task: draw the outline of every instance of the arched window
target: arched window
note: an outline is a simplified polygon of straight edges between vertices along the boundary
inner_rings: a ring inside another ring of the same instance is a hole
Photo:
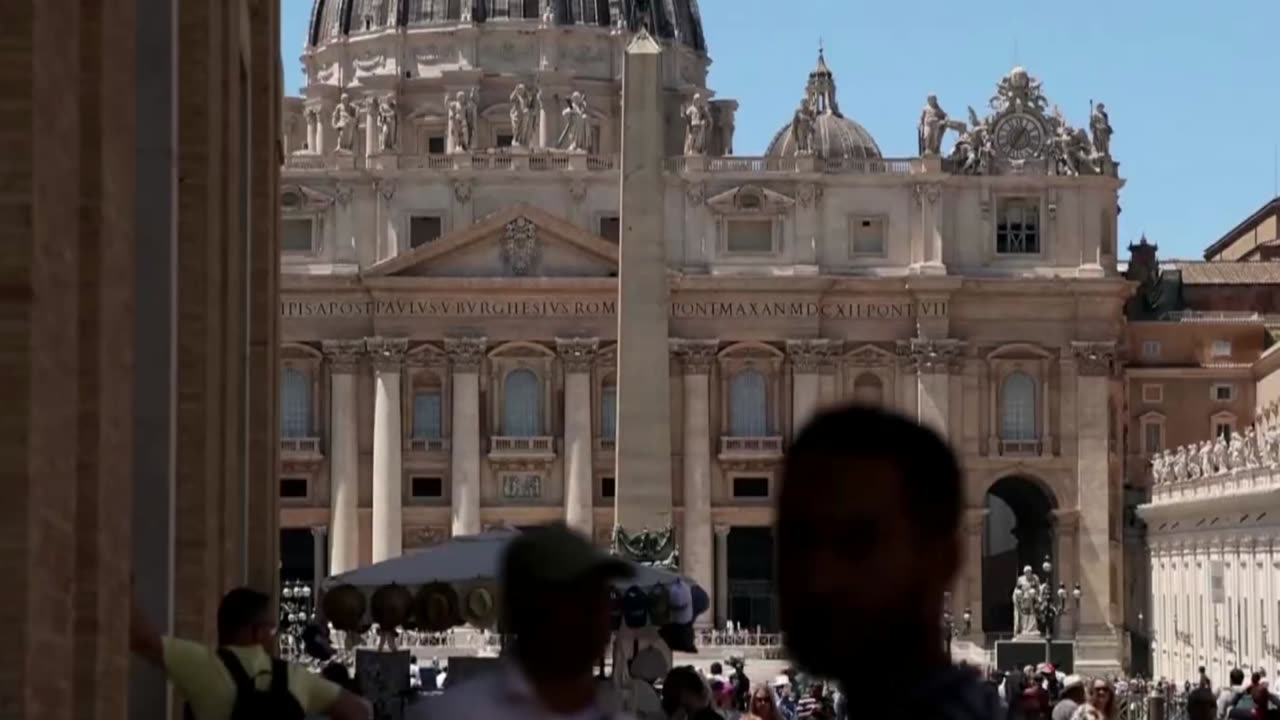
[[[526,369],[517,369],[506,375],[503,391],[503,434],[507,436],[520,437],[541,436],[541,400],[541,384],[538,377],[533,371]]]
[[[415,384],[413,396],[412,437],[416,439],[439,439],[443,437],[442,418],[442,393],[439,384],[433,377],[425,378]]]
[[[752,368],[738,373],[731,381],[730,394],[730,435],[738,437],[760,437],[768,435],[767,409],[767,381],[763,373]]]
[[[288,367],[283,370],[281,386],[281,436],[287,438],[304,438],[312,436],[312,419],[311,380],[306,372],[297,368]]]
[[[854,381],[853,396],[855,402],[862,404],[874,406],[883,405],[884,396],[884,389],[882,380],[873,373],[868,372],[860,374]]]
[[[611,379],[602,386],[600,403],[601,423],[601,438],[608,440],[615,439],[616,431],[617,387],[614,381]]]
[[[1031,441],[1037,439],[1036,426],[1036,390],[1034,378],[1024,372],[1013,372],[1004,379],[1002,386],[1002,416],[1001,439],[1008,441]]]

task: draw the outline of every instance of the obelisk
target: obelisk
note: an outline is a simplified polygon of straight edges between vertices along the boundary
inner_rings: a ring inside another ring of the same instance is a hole
[[[664,120],[661,84],[661,48],[648,32],[641,30],[625,50],[623,81],[623,121],[619,274],[617,371],[618,375],[615,517],[615,550],[640,562],[666,563],[674,547],[672,516],[668,326],[669,299],[664,234]]]

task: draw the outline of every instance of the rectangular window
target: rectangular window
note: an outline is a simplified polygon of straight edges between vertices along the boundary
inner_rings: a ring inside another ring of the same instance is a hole
[[[614,477],[602,477],[600,480],[600,494],[602,498],[608,499],[612,499],[616,497],[616,482]]]
[[[433,155],[442,155],[446,153],[446,138],[442,135],[432,135],[427,138],[427,153]]]
[[[886,248],[886,224],[884,218],[874,217],[853,217],[851,221],[852,243],[851,252],[852,256],[884,256]]]
[[[1215,439],[1220,438],[1225,440],[1229,440],[1234,429],[1234,422],[1227,420],[1215,420],[1213,424],[1213,435]]]
[[[1234,398],[1234,385],[1227,383],[1214,383],[1211,388],[1211,397],[1214,401],[1221,402],[1231,402]]]
[[[420,439],[440,439],[442,435],[441,419],[442,415],[441,409],[442,403],[441,394],[438,390],[418,391],[414,396],[412,437]]]
[[[1142,355],[1144,359],[1153,360],[1160,358],[1162,351],[1162,346],[1160,341],[1154,340],[1145,340],[1142,345]]]
[[[1143,424],[1143,453],[1149,455],[1157,452],[1161,452],[1164,448],[1164,427],[1162,423],[1158,422],[1149,421]]]
[[[606,385],[602,387],[601,398],[601,438],[609,440],[615,439],[616,431],[616,413],[617,389],[616,385]]]
[[[443,497],[443,481],[441,477],[431,476],[415,476],[411,478],[411,496],[416,499],[430,499]]]
[[[774,222],[770,219],[736,219],[727,221],[727,250],[732,253],[744,253],[765,254],[774,252]]]
[[[1163,385],[1159,384],[1142,384],[1142,401],[1146,403],[1163,403]]]
[[[1212,343],[1211,350],[1211,355],[1216,358],[1230,357],[1232,353],[1232,343],[1228,340],[1217,340]]]
[[[307,478],[287,477],[279,480],[279,496],[283,499],[304,499],[308,497],[309,482]]]
[[[313,236],[314,220],[310,218],[287,218],[282,220],[281,234],[281,247],[284,252],[293,253],[313,253]]]
[[[416,215],[410,218],[409,248],[417,248],[436,240],[442,235],[442,218],[438,216]]]
[[[620,243],[620,219],[617,215],[600,216],[598,232],[601,237],[615,243]]]
[[[769,477],[751,477],[743,476],[733,478],[733,494],[734,498],[755,499],[764,499],[769,497]]]
[[[1040,253],[1041,247],[1039,229],[1039,200],[1032,198],[1005,198],[999,200],[996,229],[996,250],[998,254],[1024,255]]]

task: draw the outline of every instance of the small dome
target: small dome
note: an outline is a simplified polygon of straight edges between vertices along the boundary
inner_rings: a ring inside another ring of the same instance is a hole
[[[643,26],[660,39],[680,43],[701,53],[706,53],[705,37],[697,0],[632,0],[619,6],[612,0],[401,0],[398,4],[392,0],[314,0],[308,35],[308,46],[323,45],[340,37],[401,27],[415,27],[458,24],[464,15],[463,7],[468,5],[471,22],[540,21],[548,11],[557,25],[614,27],[620,25],[634,32]]]
[[[809,76],[804,102],[813,113],[813,156],[824,159],[847,159],[864,160],[881,158],[882,154],[876,142],[869,132],[858,123],[842,114],[837,101],[834,75],[825,62],[824,52],[820,49],[817,65]],[[768,157],[790,157],[796,154],[795,138],[792,131],[794,119],[781,128],[775,135],[766,152]]]

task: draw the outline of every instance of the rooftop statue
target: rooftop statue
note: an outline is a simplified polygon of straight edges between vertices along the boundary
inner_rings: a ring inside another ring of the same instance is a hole
[[[476,127],[477,99],[478,91],[475,87],[469,93],[458,91],[451,101],[446,93],[446,100],[448,131],[452,152],[469,152],[473,149],[474,135]]]
[[[564,127],[556,143],[558,148],[572,152],[586,152],[588,148],[588,138],[589,116],[588,106],[583,93],[575,91],[566,102],[566,106],[562,111],[564,122]]]
[[[531,148],[536,141],[541,107],[541,92],[538,88],[531,91],[522,83],[516,86],[510,97],[510,116],[512,136],[512,146],[520,148]]]
[[[331,125],[337,132],[337,143],[339,151],[354,152],[355,134],[359,120],[356,106],[347,93],[343,93],[331,116]]]
[[[694,94],[691,103],[682,109],[682,116],[685,126],[684,156],[705,155],[711,124],[711,118],[705,102],[701,94]]]

